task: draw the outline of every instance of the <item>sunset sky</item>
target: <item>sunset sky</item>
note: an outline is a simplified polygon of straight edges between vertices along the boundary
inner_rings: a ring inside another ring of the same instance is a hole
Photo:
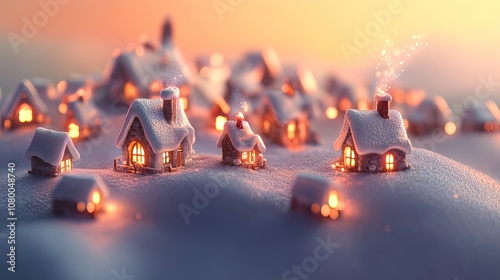
[[[175,42],[188,60],[201,53],[221,52],[235,59],[246,50],[262,47],[274,47],[283,60],[308,65],[321,75],[331,71],[349,80],[372,80],[374,58],[381,49],[376,44],[388,36],[395,37],[403,44],[414,34],[425,35],[429,45],[418,52],[401,78],[402,83],[436,92],[455,92],[462,95],[471,91],[478,82],[478,76],[491,75],[500,81],[500,40],[497,35],[500,28],[500,19],[498,15],[500,4],[496,1],[427,0],[423,1],[410,0],[392,1],[385,0],[359,1],[240,0],[130,1],[65,0],[67,4],[57,4],[58,9],[37,31],[33,37],[17,46],[17,54],[11,42],[14,34],[23,36],[24,17],[33,24],[33,17],[44,11],[40,4],[52,2],[57,0],[27,0],[23,1],[11,1],[0,10],[0,62],[1,66],[0,85],[5,92],[11,90],[20,78],[39,76],[57,81],[72,73],[100,72],[111,59],[111,51],[116,47],[124,48],[129,44],[137,42],[141,34],[147,34],[156,41],[159,37],[160,25],[166,15],[170,15],[174,22]],[[347,59],[341,49],[340,44],[355,45],[356,27],[364,31],[371,23],[379,26],[381,30],[375,30],[368,43]],[[376,22],[373,14],[380,14],[382,9],[391,15],[384,27]],[[390,5],[397,5],[401,11],[397,14],[390,14]],[[218,12],[214,5],[228,10]],[[43,23],[43,16],[36,19]]]

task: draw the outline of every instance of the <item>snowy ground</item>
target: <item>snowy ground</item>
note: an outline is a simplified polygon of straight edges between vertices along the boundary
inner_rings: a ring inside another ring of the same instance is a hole
[[[121,153],[113,144],[123,116],[105,116],[108,125],[103,137],[77,145],[82,154],[81,160],[76,162],[73,174],[93,174],[101,176],[112,191],[110,211],[95,221],[87,221],[53,218],[50,213],[50,194],[60,178],[43,178],[25,174],[30,162],[22,158],[35,129],[24,129],[15,133],[5,133],[0,140],[1,166],[13,160],[17,165],[17,273],[7,275],[6,266],[0,271],[0,279],[28,279],[32,278],[57,279],[122,279],[124,274],[140,279],[493,279],[500,279],[500,238],[500,185],[488,176],[440,155],[417,148],[410,159],[414,168],[404,172],[383,174],[355,174],[332,171],[330,164],[338,154],[331,147],[340,127],[340,120],[318,123],[323,145],[291,151],[269,143],[266,155],[270,166],[265,170],[252,170],[220,165],[220,152],[214,145],[219,134],[206,128],[202,113],[191,114],[197,137],[195,148],[197,155],[191,164],[173,173],[150,176],[116,173],[111,170],[113,158]],[[289,212],[290,188],[296,175],[301,172],[322,174],[335,182],[346,196],[347,207],[338,221],[323,221]],[[437,141],[435,150],[446,149],[451,153],[459,154],[467,149],[480,152],[490,157],[484,166],[469,165],[493,175],[499,159],[498,134],[449,137],[445,142]],[[186,206],[193,207],[197,212],[185,219],[178,208]],[[5,262],[7,250],[6,239],[0,238],[0,248]],[[6,190],[2,188],[0,200],[6,202]],[[5,182],[6,166],[0,173],[0,179]],[[1,211],[0,220],[6,221],[6,211]],[[206,200],[199,198],[201,192],[209,195]],[[7,230],[2,226],[1,237],[6,237]],[[471,160],[471,156],[463,156],[464,161]],[[330,242],[331,247],[321,245]]]

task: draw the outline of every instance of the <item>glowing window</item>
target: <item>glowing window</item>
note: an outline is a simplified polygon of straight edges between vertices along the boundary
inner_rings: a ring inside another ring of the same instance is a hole
[[[33,114],[31,106],[25,103],[24,103],[20,105],[19,110],[19,121],[22,123],[31,122],[33,119]]]
[[[137,142],[133,142],[131,146],[132,146],[131,153],[132,163],[138,162],[142,164],[145,164],[145,154],[144,149],[141,144]]]
[[[263,132],[265,133],[269,133],[270,131],[270,125],[271,127],[270,121],[266,119],[266,120],[263,121]]]
[[[68,127],[68,132],[70,137],[73,138],[78,138],[79,136],[79,126],[74,123],[70,123]]]
[[[241,158],[242,156],[242,160],[244,160],[248,159],[248,153],[247,152],[243,152]]]
[[[180,145],[179,146],[177,151],[182,153],[183,151],[183,149],[182,144]]]
[[[222,131],[224,127],[225,122],[226,124],[227,118],[224,116],[218,116],[216,117],[215,126],[217,131]]]
[[[170,152],[164,152],[163,155],[163,164],[167,164],[171,162],[171,159]]]
[[[353,149],[349,146],[346,146],[344,150],[344,164],[347,166],[354,167],[355,165],[355,153]]]
[[[188,106],[188,101],[187,97],[181,97],[180,100],[181,108],[182,106],[183,110],[186,110]]]
[[[139,92],[137,88],[134,86],[132,82],[129,81],[125,83],[124,88],[124,96],[125,100],[132,101],[139,97]]]
[[[295,136],[296,127],[295,123],[291,122],[293,123],[289,123],[287,127],[288,137],[289,139],[293,139]]]
[[[394,156],[391,154],[387,154],[385,158],[385,164],[386,162],[385,167],[388,172],[389,171],[394,170]]]
[[[72,168],[72,163],[71,159],[66,159],[61,162],[61,173],[68,171],[70,171]]]
[[[256,154],[254,150],[253,149],[250,153],[250,160],[251,162],[255,162]]]

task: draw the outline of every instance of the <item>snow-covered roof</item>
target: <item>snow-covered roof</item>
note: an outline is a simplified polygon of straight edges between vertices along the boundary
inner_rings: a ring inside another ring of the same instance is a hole
[[[80,156],[67,132],[60,132],[40,127],[36,129],[36,130],[32,140],[25,154],[25,159],[29,160],[31,157],[36,156],[48,163],[54,166],[58,166],[62,160],[67,147],[72,156],[73,161],[79,160]]]
[[[292,95],[288,95],[280,90],[272,90],[267,92],[267,94],[264,100],[268,100],[279,121],[283,123],[286,123],[292,120],[300,118],[307,118],[307,113],[305,109],[307,105],[305,100],[300,93],[296,92]]]
[[[129,130],[135,118],[138,118],[142,125],[146,137],[154,152],[157,153],[177,149],[186,136],[192,145],[195,141],[195,134],[194,129],[191,125],[181,105],[179,99],[174,99],[177,104],[177,117],[174,123],[170,124],[167,121],[163,113],[163,100],[159,98],[153,99],[144,99],[140,98],[135,100],[130,106],[125,118],[125,120],[115,143],[117,147],[121,148],[127,136]]]
[[[256,145],[260,152],[264,153],[266,151],[266,147],[259,135],[253,133],[247,121],[242,121],[243,126],[242,130],[236,126],[236,121],[227,121],[224,125],[223,130],[216,144],[218,148],[222,148],[222,142],[226,134],[228,135],[234,148],[240,152],[244,152],[252,150]]]
[[[298,199],[302,202],[307,203],[322,203],[325,201],[327,194],[326,192],[332,188],[330,181],[323,176],[315,174],[299,174],[296,179],[292,188],[292,198]]]
[[[377,101],[382,101],[391,102],[392,100],[392,96],[388,94],[384,94],[378,93],[374,96],[374,100]]]
[[[179,98],[180,93],[178,88],[174,87],[168,87],[170,88],[162,89],[160,92],[160,97],[164,100],[171,100],[175,98]]]
[[[18,85],[3,109],[2,113],[2,117],[7,118],[13,114],[16,109],[20,99],[22,93],[25,93],[30,104],[39,112],[44,113],[47,111],[47,107],[39,95],[38,92],[32,83],[27,79],[23,79]]]
[[[101,195],[105,198],[109,196],[110,191],[106,184],[98,177],[89,176],[81,175],[64,175],[56,186],[53,192],[53,199],[80,201],[87,203],[91,200],[91,195],[92,191],[96,189],[100,191]]]
[[[438,118],[444,121],[451,118],[452,112],[444,98],[440,96],[437,96],[433,98],[429,97],[425,97],[416,107],[410,109],[406,117],[410,122],[415,123],[424,123]]]
[[[349,109],[346,113],[340,134],[334,144],[335,150],[340,150],[345,139],[349,131],[351,131],[356,151],[359,155],[363,155],[373,153],[378,154],[382,154],[391,149],[399,149],[410,155],[412,148],[411,143],[407,136],[406,130],[400,113],[395,110],[389,110],[389,119],[382,118],[376,110],[359,110]]]
[[[94,124],[99,115],[97,108],[92,100],[84,101],[78,99],[68,103],[68,113],[72,112],[75,119],[78,124],[81,125]]]

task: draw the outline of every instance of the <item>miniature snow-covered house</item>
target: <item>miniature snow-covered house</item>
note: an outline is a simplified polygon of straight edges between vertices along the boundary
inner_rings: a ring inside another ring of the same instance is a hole
[[[19,127],[36,124],[44,124],[47,120],[46,111],[47,113],[47,108],[45,104],[38,94],[37,90],[29,80],[25,79],[20,82],[3,109],[1,116],[1,124],[3,129],[7,130]]]
[[[161,48],[156,48],[150,43],[138,45],[133,51],[117,53],[110,72],[108,88],[110,94],[109,97],[113,100],[120,100],[127,104],[131,104],[136,98],[156,98],[164,87],[175,86],[179,88],[181,105],[184,110],[188,110],[190,103],[189,99],[191,88],[191,76],[189,70],[181,53],[174,44],[172,39],[173,35],[172,24],[168,17],[162,27]]]
[[[222,160],[223,164],[248,166],[254,168],[264,168],[266,164],[266,160],[264,159],[263,154],[266,150],[266,147],[259,135],[254,134],[249,125],[244,119],[243,115],[241,113],[236,116],[235,121],[228,121],[224,124],[224,128],[216,144],[217,148],[222,148]]]
[[[478,103],[465,109],[462,118],[461,126],[463,131],[468,132],[495,132],[500,131],[500,111],[496,103],[492,100],[488,100],[483,103]]]
[[[263,136],[268,137],[277,143],[287,147],[300,146],[306,144],[310,139],[310,129],[309,114],[306,102],[302,95],[295,91],[289,83],[284,83],[280,90],[271,90],[263,97],[261,105],[258,112],[261,118],[261,131]]]
[[[122,149],[122,157],[114,160],[114,169],[121,172],[138,171],[144,173],[158,173],[182,166],[191,159],[193,152],[192,146],[195,141],[195,132],[181,106],[179,98],[179,89],[175,87],[170,87],[161,91],[161,98],[153,99],[136,99],[130,106],[115,144],[117,147]]]
[[[350,171],[369,172],[402,171],[408,168],[407,155],[411,153],[412,147],[410,140],[408,139],[401,114],[395,110],[389,110],[389,104],[392,98],[389,94],[376,94],[375,99],[377,110],[358,110],[350,109],[346,112],[342,128],[339,136],[334,144],[334,149],[341,150],[342,155],[334,167],[338,169]]]
[[[427,134],[439,129],[443,130],[450,135],[455,133],[456,129],[456,124],[451,120],[453,119],[452,112],[444,98],[440,96],[437,96],[433,98],[427,97],[422,100],[417,106],[410,109],[407,115],[408,127],[408,132],[414,134]]]
[[[70,214],[80,215],[93,218],[98,214],[104,210],[106,200],[110,192],[106,184],[99,178],[89,176],[75,175],[64,175],[54,189],[52,197],[53,199],[53,212],[55,215]]]
[[[341,210],[345,207],[339,193],[335,188],[331,182],[322,176],[310,174],[299,174],[296,179],[292,189],[291,211],[310,213],[316,215],[320,215],[326,218],[329,218],[334,220],[338,218]]]
[[[80,155],[76,149],[68,133],[64,132],[59,132],[39,127],[36,130],[32,140],[26,152],[25,157],[27,160],[31,160],[31,169],[28,173],[49,176],[54,176],[71,170],[73,166],[73,162],[79,159]]]
[[[85,101],[81,99],[76,100],[68,103],[67,106],[68,111],[67,111],[64,122],[64,127],[69,134],[72,139],[78,140],[82,140],[96,136],[100,131],[101,120],[97,109],[94,104],[92,100]]]

